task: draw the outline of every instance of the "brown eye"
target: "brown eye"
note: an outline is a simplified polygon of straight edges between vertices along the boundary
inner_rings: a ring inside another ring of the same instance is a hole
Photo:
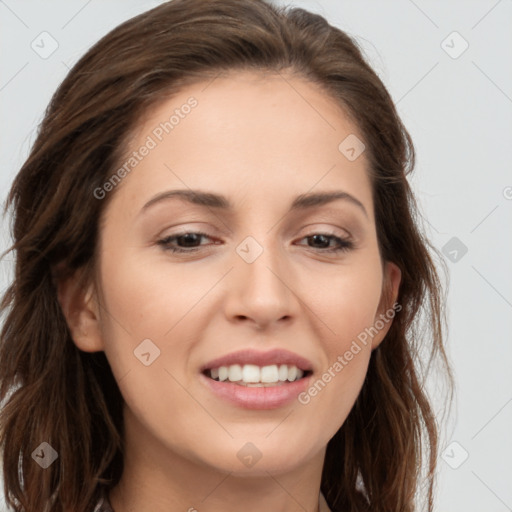
[[[163,246],[165,250],[168,250],[174,253],[178,252],[182,253],[191,252],[196,252],[201,246],[200,242],[203,237],[210,238],[207,234],[200,232],[184,232],[170,236],[158,241],[159,245]],[[176,241],[177,245],[173,245]]]
[[[318,250],[321,252],[335,252],[348,251],[353,249],[354,245],[352,241],[346,238],[341,238],[331,234],[317,233],[303,238],[308,240],[308,246]],[[329,244],[333,241],[338,245],[330,248],[329,249]],[[312,247],[311,243],[312,244],[316,244],[318,247]]]

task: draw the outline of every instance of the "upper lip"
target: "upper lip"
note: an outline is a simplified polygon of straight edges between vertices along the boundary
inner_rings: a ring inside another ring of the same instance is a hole
[[[245,364],[252,364],[260,366],[287,364],[296,366],[303,371],[312,371],[312,363],[307,359],[294,353],[284,349],[275,349],[263,352],[250,349],[245,349],[228,354],[210,361],[201,367],[201,371],[214,368],[236,364],[244,365]]]

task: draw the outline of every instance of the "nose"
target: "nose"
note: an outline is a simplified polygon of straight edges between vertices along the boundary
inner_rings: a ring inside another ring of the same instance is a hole
[[[227,285],[227,299],[224,303],[226,316],[232,322],[246,322],[258,329],[264,329],[276,323],[290,322],[296,317],[299,307],[299,302],[293,287],[294,280],[291,268],[287,263],[285,254],[276,247],[267,247],[253,239],[246,244],[241,243],[233,258],[234,269],[229,273]]]

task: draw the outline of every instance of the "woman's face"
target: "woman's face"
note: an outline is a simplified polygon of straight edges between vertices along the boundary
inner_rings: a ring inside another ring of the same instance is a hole
[[[95,195],[114,194],[104,213],[100,235],[96,318],[99,330],[77,344],[86,351],[104,350],[125,401],[126,429],[157,458],[177,456],[199,464],[241,474],[287,471],[323,454],[326,444],[346,419],[363,384],[372,348],[382,340],[390,325],[389,305],[379,306],[386,277],[397,290],[400,275],[395,266],[382,266],[377,243],[370,181],[365,168],[367,161],[358,129],[326,94],[298,77],[240,72],[189,87],[150,112],[131,141],[125,167]],[[242,378],[251,381],[269,380],[266,386],[235,384]],[[331,201],[315,198],[315,194],[341,194]],[[222,362],[216,360],[240,351],[249,351]],[[305,375],[293,384],[296,366]],[[215,381],[208,375],[219,375],[228,381]],[[189,194],[198,192],[194,202]]]

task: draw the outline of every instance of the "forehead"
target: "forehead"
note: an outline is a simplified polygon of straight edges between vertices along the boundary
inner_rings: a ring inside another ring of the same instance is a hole
[[[349,160],[340,148],[340,144],[349,137],[363,138],[357,127],[336,101],[317,86],[296,75],[274,74],[240,70],[188,86],[148,111],[134,131],[124,163],[131,157],[133,166],[116,193],[126,208],[140,207],[149,196],[166,188],[187,188],[218,191],[229,197],[252,197],[256,202],[276,200],[288,203],[287,197],[306,193],[315,189],[344,188],[367,203],[367,210],[371,211],[371,191],[366,169],[367,161],[364,152],[355,160]],[[144,156],[136,158],[133,153],[141,153],[145,146]]]

